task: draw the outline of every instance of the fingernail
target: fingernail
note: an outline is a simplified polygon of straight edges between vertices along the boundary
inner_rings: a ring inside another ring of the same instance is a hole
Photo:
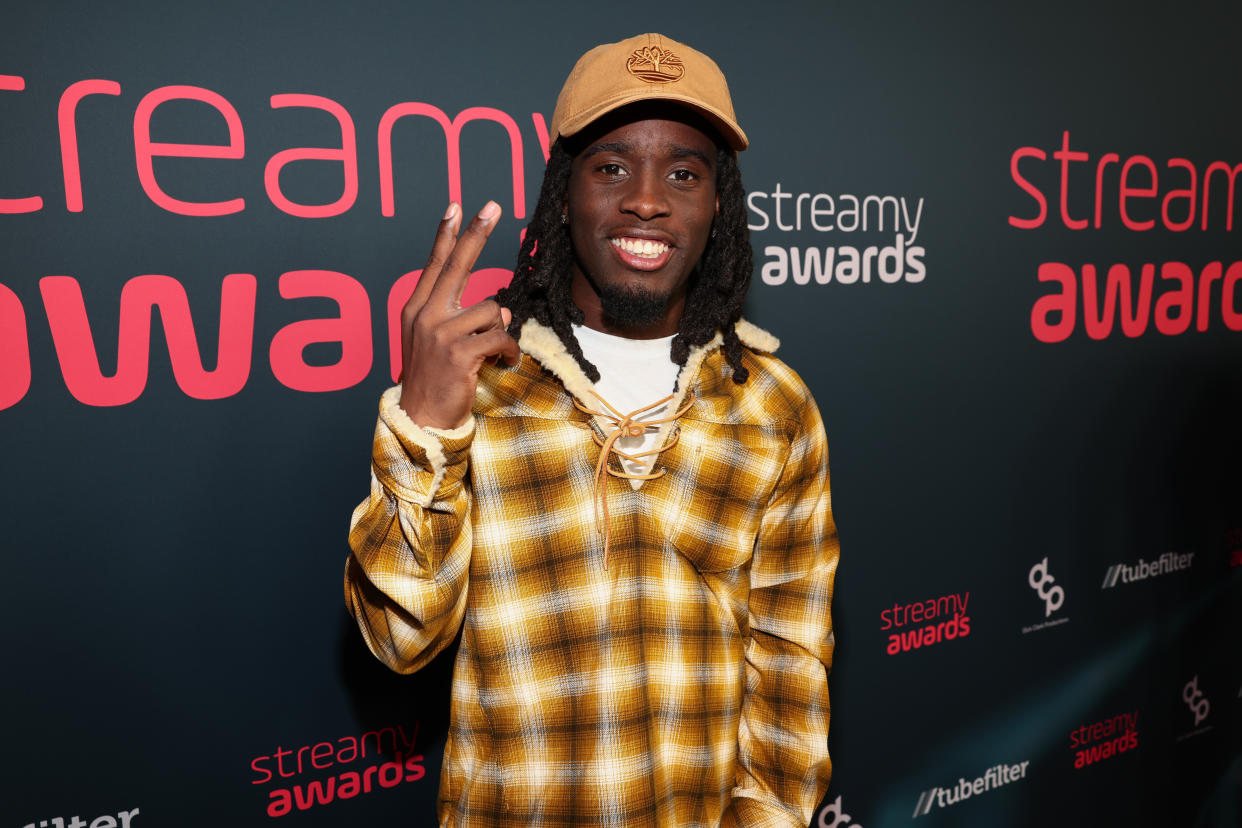
[[[478,215],[480,218],[489,221],[494,219],[499,215],[500,211],[499,205],[493,201],[489,201],[480,211]]]
[[[457,214],[459,208],[456,202],[450,202],[444,215],[444,220],[446,221],[454,218]]]

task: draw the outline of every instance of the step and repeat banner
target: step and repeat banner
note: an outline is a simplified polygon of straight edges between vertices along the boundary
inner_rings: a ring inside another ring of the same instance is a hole
[[[452,650],[416,676],[393,675],[370,656],[342,605],[348,515],[368,493],[370,444],[378,396],[397,374],[395,315],[422,267],[436,221],[451,197],[473,212],[493,198],[504,210],[466,298],[486,296],[507,281],[539,188],[554,97],[575,58],[592,45],[655,29],[706,51],[726,70],[752,148],[741,155],[756,268],[746,316],[783,339],[781,354],[810,384],[827,423],[842,554],[834,606],[833,783],[813,826],[1236,826],[1242,823],[1242,122],[1237,105],[1242,13],[1235,4],[1185,4],[1148,15],[1129,4],[855,2],[709,3],[645,9],[512,3],[319,3],[8,3],[0,30],[0,541],[4,566],[2,703],[5,764],[0,823],[14,828],[431,825],[448,713]]]

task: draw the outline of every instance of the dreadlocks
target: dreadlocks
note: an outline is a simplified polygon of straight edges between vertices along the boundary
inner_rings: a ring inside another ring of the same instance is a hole
[[[692,347],[708,343],[719,330],[723,337],[723,349],[735,383],[745,383],[749,372],[742,364],[742,346],[734,327],[741,314],[752,271],[752,256],[745,213],[743,189],[735,152],[723,146],[717,150],[716,179],[719,212],[687,297],[685,310],[672,343],[671,360],[684,366]],[[511,331],[518,331],[529,317],[554,330],[591,382],[599,382],[599,370],[586,359],[570,326],[583,322],[583,313],[572,301],[570,287],[574,255],[568,229],[560,220],[568,191],[572,156],[559,138],[551,147],[540,195],[520,250],[511,284],[498,292],[497,301],[512,312]]]

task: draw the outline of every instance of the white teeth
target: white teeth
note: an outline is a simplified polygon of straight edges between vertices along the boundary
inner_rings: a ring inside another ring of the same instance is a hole
[[[668,249],[668,245],[662,242],[649,240],[641,240],[621,238],[613,238],[610,243],[627,253],[645,258],[656,258],[664,254]]]

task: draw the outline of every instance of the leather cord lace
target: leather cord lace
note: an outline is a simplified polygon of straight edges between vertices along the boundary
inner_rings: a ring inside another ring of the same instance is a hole
[[[691,392],[685,405],[669,416],[659,419],[644,421],[637,420],[642,415],[671,401],[675,394],[628,413],[621,413],[596,392],[591,391],[607,411],[596,411],[584,406],[574,399],[573,404],[582,412],[608,420],[613,429],[603,438],[592,429],[592,438],[601,449],[595,468],[596,499],[594,504],[597,529],[604,534],[604,568],[607,570],[611,530],[608,510],[607,479],[609,475],[620,478],[639,480],[648,480],[660,477],[666,472],[663,468],[647,473],[629,472],[624,465],[624,461],[641,464],[643,458],[659,454],[675,445],[679,441],[680,429],[674,429],[670,438],[659,448],[633,453],[626,452],[617,447],[616,441],[623,437],[640,437],[649,430],[679,419],[695,402],[695,394]],[[613,453],[619,458],[616,468],[608,462]]]

